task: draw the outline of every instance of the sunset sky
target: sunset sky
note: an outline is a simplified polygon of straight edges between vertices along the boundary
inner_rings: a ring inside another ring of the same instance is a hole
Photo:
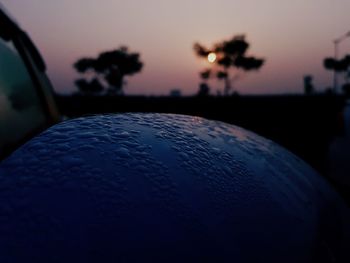
[[[303,75],[308,74],[314,75],[314,84],[319,91],[332,84],[332,73],[323,69],[322,61],[325,56],[333,56],[333,40],[350,30],[350,0],[212,0],[98,0],[0,0],[23,27],[29,33],[41,52],[48,65],[48,72],[57,92],[71,92],[76,90],[73,83],[78,76],[71,67],[75,60],[85,56],[96,56],[99,52],[116,48],[123,44],[129,46],[130,50],[141,53],[141,58],[145,65],[142,72],[127,79],[128,83],[125,90],[127,94],[168,94],[171,89],[181,89],[183,94],[194,94],[198,89],[199,77],[197,72],[210,65],[195,56],[192,47],[196,41],[208,46],[218,41],[230,38],[234,35],[244,33],[251,44],[249,54],[265,58],[267,62],[260,71],[247,74],[235,84],[235,89],[242,94],[283,93],[299,93],[303,91]],[[340,44],[340,55],[350,53],[350,38]],[[211,86],[214,94],[223,87],[223,83],[212,81]]]

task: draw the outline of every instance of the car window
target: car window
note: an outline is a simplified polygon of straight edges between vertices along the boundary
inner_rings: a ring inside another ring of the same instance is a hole
[[[25,64],[11,39],[7,39],[0,37],[0,157],[12,147],[39,127],[47,120],[36,88],[28,71]]]

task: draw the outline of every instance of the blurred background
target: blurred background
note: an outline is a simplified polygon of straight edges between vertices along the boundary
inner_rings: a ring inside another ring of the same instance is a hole
[[[2,2],[31,36],[48,64],[48,73],[57,93],[65,94],[77,91],[74,82],[78,75],[71,65],[79,58],[89,56],[96,56],[102,51],[113,49],[125,45],[140,53],[145,66],[141,73],[129,79],[125,90],[126,94],[155,95],[168,95],[172,89],[180,89],[183,95],[190,95],[197,92],[198,84],[198,71],[207,66],[206,62],[195,58],[192,49],[193,44],[198,41],[209,46],[218,41],[240,34],[246,34],[248,40],[252,45],[251,54],[266,57],[266,65],[257,73],[240,79],[236,86],[238,92],[244,94],[297,94],[303,92],[303,75],[314,75],[314,89],[321,92],[332,86],[332,73],[323,67],[322,60],[334,55],[333,40],[350,30],[348,10],[350,9],[350,2],[341,0],[297,0],[288,2],[275,0],[257,1],[233,0],[187,0],[169,1],[152,0],[146,1],[132,0],[128,1],[114,0],[95,1],[97,0],[54,1],[26,0],[2,0]],[[340,45],[339,58],[344,56],[350,50],[350,40]],[[212,83],[213,94],[222,88],[219,83]]]

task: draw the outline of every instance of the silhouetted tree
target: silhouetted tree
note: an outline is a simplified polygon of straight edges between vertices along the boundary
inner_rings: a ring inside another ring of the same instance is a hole
[[[304,94],[306,95],[310,95],[314,93],[314,87],[312,81],[313,83],[313,77],[311,75],[307,75],[305,76],[304,77]]]
[[[82,58],[75,62],[73,66],[80,73],[94,74],[94,78],[90,81],[83,79],[78,79],[75,83],[81,92],[86,93],[99,93],[107,87],[109,93],[118,94],[122,94],[125,82],[124,78],[128,75],[132,75],[141,71],[144,64],[140,60],[140,55],[137,53],[130,53],[127,47],[120,47],[119,49],[105,52],[103,52],[96,58]]]
[[[206,69],[201,72],[200,73],[200,77],[202,78],[203,82],[199,84],[199,89],[197,95],[198,96],[209,96],[210,91],[210,87],[209,86],[208,81],[210,77],[211,71],[210,69]]]
[[[103,91],[104,88],[97,78],[95,78],[90,81],[90,82],[84,79],[79,79],[75,81],[76,86],[77,86],[82,93],[91,94],[97,94]]]
[[[345,81],[345,83],[343,87],[343,91],[346,92],[347,88],[346,87],[348,84],[350,72],[350,55],[347,55],[343,58],[338,60],[334,58],[325,58],[323,62],[324,66],[326,69],[334,71],[336,75],[336,73],[344,73]],[[336,82],[335,85],[336,87]]]
[[[201,72],[200,73],[201,78],[205,81],[207,81],[210,77],[211,70],[209,69],[207,69]]]
[[[324,59],[324,67],[329,70],[332,70],[338,72],[347,72],[350,66],[350,55],[346,55],[343,59],[337,60],[333,58],[328,58]]]
[[[199,85],[199,90],[197,94],[197,95],[202,97],[207,96],[209,96],[210,90],[210,88],[208,84],[204,82]]]
[[[182,95],[181,89],[174,89],[170,90],[169,96],[170,95],[172,97],[181,97]]]
[[[235,69],[239,71],[248,71],[257,70],[261,68],[264,63],[264,59],[260,59],[253,57],[247,56],[247,51],[249,48],[249,43],[245,39],[245,35],[238,35],[227,41],[224,41],[214,44],[212,48],[209,49],[198,43],[194,43],[194,50],[197,56],[207,59],[208,55],[211,53],[216,53],[216,59],[213,63],[215,68],[211,69],[208,69],[200,73],[200,75],[203,80],[207,80],[211,77],[216,77],[217,79],[225,81],[225,85],[224,94],[227,95],[232,91],[231,82],[237,79],[237,74],[233,77],[230,76],[230,69]]]

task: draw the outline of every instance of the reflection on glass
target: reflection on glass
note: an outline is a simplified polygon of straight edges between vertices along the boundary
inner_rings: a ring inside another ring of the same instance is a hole
[[[45,116],[43,112],[37,92],[25,65],[12,42],[10,41],[6,41],[0,38],[0,155],[7,149],[19,141],[42,124],[45,120]]]

